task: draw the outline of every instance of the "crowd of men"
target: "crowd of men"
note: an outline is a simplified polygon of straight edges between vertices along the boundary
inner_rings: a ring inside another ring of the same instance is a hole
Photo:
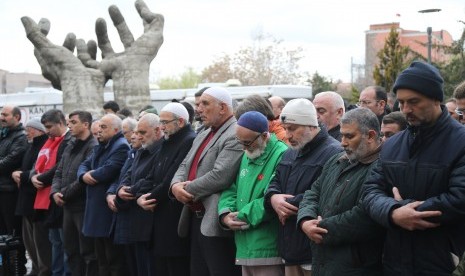
[[[170,102],[159,111],[151,106],[144,107],[135,119],[130,110],[120,110],[116,102],[104,104],[105,116],[96,119],[87,111],[77,110],[66,115],[55,108],[22,124],[20,108],[9,105],[3,106],[0,116],[0,234],[20,236],[32,265],[28,275],[158,275],[178,276],[239,275],[252,276],[355,275],[465,275],[465,154],[465,146],[460,143],[465,137],[465,82],[457,87],[453,99],[444,102],[443,80],[436,67],[420,62],[414,62],[398,76],[393,88],[400,112],[389,101],[390,96],[382,87],[370,86],[361,92],[357,108],[347,111],[341,95],[330,91],[319,93],[312,99],[293,99],[287,102],[277,96],[266,99],[253,94],[235,107],[229,91],[220,87],[201,89],[196,95],[194,108],[188,103]],[[26,252],[20,250],[16,260],[20,265],[19,275],[25,275]]]

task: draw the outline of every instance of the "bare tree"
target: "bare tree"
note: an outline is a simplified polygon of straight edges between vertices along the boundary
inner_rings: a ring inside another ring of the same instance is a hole
[[[276,39],[270,35],[264,35],[261,31],[253,38],[253,45],[248,47],[242,48],[231,56],[224,54],[211,65],[204,69],[202,73],[202,80],[207,81],[222,82],[232,78],[239,79],[243,85],[257,85],[288,84],[297,83],[302,75],[299,69],[299,62],[302,57],[302,53],[303,49],[299,47],[290,50],[283,46],[283,41]]]

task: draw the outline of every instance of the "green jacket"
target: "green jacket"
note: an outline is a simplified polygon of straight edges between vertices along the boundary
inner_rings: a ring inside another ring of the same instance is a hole
[[[321,244],[312,243],[312,275],[382,275],[382,268],[381,257],[384,238],[383,228],[375,223],[362,208],[360,199],[362,191],[362,185],[369,174],[371,169],[376,164],[379,154],[379,150],[356,162],[350,162],[345,153],[335,155],[326,163],[320,176],[313,184],[310,190],[307,190],[299,207],[297,222],[299,228],[303,221],[317,218],[321,216],[320,227],[327,229],[328,233],[323,235],[323,240]]]
[[[247,222],[249,226],[248,230],[235,231],[236,255],[236,265],[267,265],[282,264],[281,258],[278,256],[277,247],[278,220],[271,211],[265,210],[264,205],[264,193],[268,187],[269,183],[274,175],[276,167],[280,161],[283,154],[287,149],[286,144],[278,140],[274,134],[272,134],[263,154],[256,159],[251,160],[244,153],[240,166],[235,183],[222,193],[218,207],[220,221],[223,215],[232,212],[238,212],[238,219]]]

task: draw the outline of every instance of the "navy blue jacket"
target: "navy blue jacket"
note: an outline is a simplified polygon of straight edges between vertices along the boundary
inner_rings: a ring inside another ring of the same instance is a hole
[[[342,151],[340,143],[329,135],[327,131],[322,127],[320,132],[315,136],[313,140],[305,145],[300,151],[289,149],[285,152],[276,170],[275,176],[271,182],[268,189],[265,194],[265,208],[271,208],[271,196],[275,194],[290,194],[296,196],[286,201],[298,207],[303,198],[305,191],[310,189],[312,184],[319,176],[325,163],[334,155]],[[297,216],[292,216],[287,219],[284,226],[280,225],[278,236],[278,250],[279,254],[289,265],[300,264],[310,264],[311,260],[310,239],[301,231],[296,227]]]
[[[114,242],[118,244],[127,244],[137,242],[150,241],[151,237],[153,214],[150,212],[143,210],[137,203],[135,199],[128,202],[123,200],[117,195],[115,199],[115,204],[118,209],[118,212],[114,214],[114,218],[112,228]],[[146,148],[141,148],[137,151],[133,161],[130,167],[122,178],[117,189],[117,191],[123,186],[128,186],[132,189],[139,182],[144,181],[155,163],[157,153],[161,144],[161,141],[157,141]]]
[[[119,177],[118,180],[111,184],[111,185],[107,191],[107,194],[116,195],[116,194],[119,184],[122,180],[126,174],[127,172],[131,167],[138,149],[131,148],[128,152],[127,157],[123,166],[121,169],[121,172]]]
[[[387,140],[382,149],[379,162],[364,186],[363,205],[372,218],[380,224],[387,228],[387,234],[384,251],[384,263],[385,275],[450,275],[454,269],[451,252],[460,258],[465,248],[465,128],[449,115],[446,108],[442,105],[442,114],[433,126],[425,127],[411,127]],[[437,210],[442,212],[441,217],[436,217],[433,221],[440,223],[439,227],[422,230],[409,231],[395,225],[391,220],[391,214],[394,209],[414,201],[425,201],[417,209],[418,211]],[[398,202],[393,198],[392,187],[398,187],[403,200]]]
[[[92,153],[80,166],[77,174],[80,181],[83,182],[82,178],[85,173],[92,170],[91,176],[98,181],[96,185],[87,185],[86,190],[86,202],[83,226],[82,232],[85,236],[92,237],[109,237],[112,220],[112,212],[109,208],[106,201],[106,193],[110,185],[119,177],[121,169],[126,159],[129,149],[129,144],[121,132],[119,132],[106,144],[101,143],[94,148]]]

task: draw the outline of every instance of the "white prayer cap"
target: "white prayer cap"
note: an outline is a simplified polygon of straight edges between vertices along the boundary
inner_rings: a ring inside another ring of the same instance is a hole
[[[189,122],[189,115],[187,110],[182,104],[174,102],[170,103],[169,103],[162,108],[161,111],[162,112],[166,111],[174,114],[181,118],[182,118],[187,122]]]
[[[231,107],[233,106],[232,103],[232,98],[228,90],[222,87],[211,87],[204,91],[203,94],[207,94],[226,104]]]

